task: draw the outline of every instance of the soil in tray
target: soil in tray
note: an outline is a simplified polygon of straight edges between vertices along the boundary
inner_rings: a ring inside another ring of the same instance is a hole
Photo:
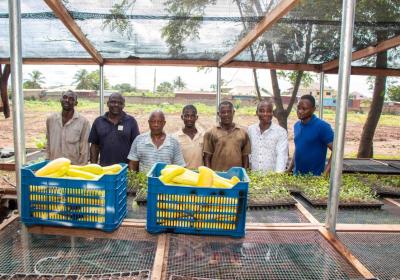
[[[369,202],[339,202],[339,207],[342,208],[369,208],[380,209],[384,204],[381,202],[377,200]],[[320,200],[310,198],[304,193],[300,193],[301,196],[309,203],[313,206],[316,207],[327,207],[327,199],[321,200],[323,199],[318,199]]]

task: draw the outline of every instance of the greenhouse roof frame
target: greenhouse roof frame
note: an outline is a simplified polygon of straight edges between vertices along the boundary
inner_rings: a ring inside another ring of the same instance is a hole
[[[72,64],[93,65],[140,65],[163,66],[189,66],[243,68],[268,69],[310,71],[318,73],[323,72],[330,74],[338,73],[338,55],[332,59],[323,63],[310,63],[306,61],[297,63],[286,63],[275,61],[234,60],[240,55],[257,40],[281,21],[289,21],[284,17],[304,1],[292,0],[288,0],[276,1],[276,6],[265,12],[262,17],[248,19],[250,20],[258,20],[251,29],[247,27],[241,39],[223,55],[216,59],[165,58],[129,57],[124,58],[112,57],[105,57],[102,53],[90,39],[77,23],[80,19],[74,11],[68,9],[63,2],[68,3],[72,1],[56,0],[43,0],[51,10],[52,16],[58,18],[91,57],[60,57],[24,56],[23,61],[24,64],[59,64],[68,65]],[[386,40],[369,45],[361,49],[354,50],[352,57],[353,61],[370,57],[377,53],[398,47],[400,44],[400,35],[397,35]],[[352,66],[352,75],[375,75],[400,76],[400,66],[397,62],[395,67],[381,68],[358,66]],[[388,23],[382,22],[378,27],[384,30],[389,30],[393,29],[393,23]],[[0,63],[5,64],[9,64],[9,58],[0,55]],[[335,25],[335,23],[318,20],[313,22],[323,22],[323,24],[330,24]],[[93,17],[99,16],[99,14],[89,14]],[[298,22],[298,19],[291,19],[294,23]],[[396,33],[400,34],[399,30],[395,29]],[[218,17],[211,20],[220,20]],[[362,23],[367,26],[371,23]]]

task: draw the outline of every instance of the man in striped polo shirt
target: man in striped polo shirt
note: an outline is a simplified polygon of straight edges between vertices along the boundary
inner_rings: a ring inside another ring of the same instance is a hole
[[[132,144],[130,152],[128,156],[129,162],[129,168],[134,171],[147,172],[152,167],[154,163],[161,162],[185,166],[185,162],[183,158],[179,143],[176,139],[171,136],[166,134],[163,129],[166,123],[164,113],[158,110],[151,113],[148,121],[150,130],[149,132],[139,135]]]

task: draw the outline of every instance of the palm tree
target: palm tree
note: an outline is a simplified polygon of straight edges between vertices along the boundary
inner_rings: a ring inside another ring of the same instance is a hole
[[[80,69],[74,76],[74,83],[77,84],[77,89],[89,89],[91,86],[90,80],[89,73],[86,69]]]
[[[178,76],[177,76],[175,80],[174,79],[173,84],[174,88],[181,90],[181,89],[185,88],[186,84],[183,80],[182,77]]]
[[[24,88],[39,89],[41,89],[44,82],[44,78],[43,74],[39,71],[37,70],[35,70],[28,74],[30,78],[24,82]]]

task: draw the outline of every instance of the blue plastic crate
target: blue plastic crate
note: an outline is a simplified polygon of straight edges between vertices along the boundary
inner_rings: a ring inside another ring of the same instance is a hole
[[[218,173],[221,177],[230,178],[236,175],[241,181],[231,189],[219,188],[214,188],[171,186],[167,186],[158,179],[161,171],[167,164],[161,163],[157,163],[152,168],[148,174],[147,218],[147,230],[151,233],[159,233],[164,232],[194,234],[213,235],[223,235],[235,237],[243,237],[245,234],[245,228],[247,201],[249,179],[244,168],[232,167],[229,171]]]
[[[21,218],[24,223],[29,226],[36,225],[41,225],[62,226],[84,228],[93,228],[100,229],[104,231],[113,231],[121,224],[127,212],[127,164],[120,164],[123,168],[118,174],[112,175],[104,175],[97,181],[60,178],[56,178],[36,177],[34,172],[48,163],[45,161],[22,168],[21,172],[22,178],[21,183],[22,213]]]

